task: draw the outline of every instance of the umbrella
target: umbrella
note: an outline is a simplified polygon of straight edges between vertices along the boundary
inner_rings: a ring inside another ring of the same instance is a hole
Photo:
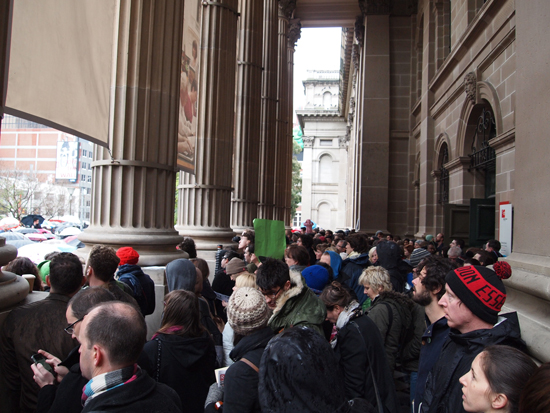
[[[44,242],[42,243],[34,243],[22,246],[18,250],[18,257],[27,257],[36,264],[38,264],[44,260],[44,256],[52,252],[57,251],[62,252],[57,245],[49,245]]]
[[[50,239],[52,240],[42,241],[43,246],[44,244],[57,247],[61,252],[72,252],[77,249],[77,247],[73,245],[67,243],[63,240],[55,239]]]
[[[73,227],[70,227],[63,229],[59,235],[64,236],[68,236],[77,235],[81,233],[82,232],[79,228]]]
[[[0,229],[7,230],[14,228],[16,228],[20,226],[20,221],[15,218],[11,217],[7,217],[0,220]]]
[[[74,235],[63,239],[63,243],[64,242],[70,245],[75,246],[78,250],[78,248],[82,248],[86,245],[78,239],[78,235]]]
[[[44,221],[45,220],[43,216],[35,214],[31,214],[26,216],[21,219],[21,223],[26,226],[32,226],[35,220],[37,219],[39,220],[39,224],[42,224]]]
[[[17,228],[13,230],[13,232],[22,233],[20,234],[38,233],[39,231],[38,229],[30,228]]]
[[[18,249],[23,246],[31,244],[35,244],[36,243],[28,239],[16,239],[18,240],[14,240],[6,241],[6,243],[11,245],[17,248]]]
[[[16,232],[3,232],[5,233],[1,233],[0,236],[6,238],[7,242],[11,240],[22,240],[26,239],[24,235],[22,233]]]

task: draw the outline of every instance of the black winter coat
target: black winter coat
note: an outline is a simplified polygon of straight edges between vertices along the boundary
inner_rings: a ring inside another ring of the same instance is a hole
[[[423,400],[419,410],[423,413],[454,413],[465,412],[462,402],[462,386],[459,382],[460,378],[470,370],[472,362],[478,354],[482,352],[485,347],[496,344],[509,345],[523,351],[527,350],[525,343],[521,338],[520,327],[516,312],[501,315],[498,323],[491,329],[482,329],[463,334],[456,330],[452,329],[441,351],[441,355],[428,377]]]
[[[107,411],[111,413],[124,413],[128,412],[137,413],[170,413],[182,411],[182,404],[178,396],[174,390],[164,384],[155,382],[144,370],[135,380],[120,386],[112,389],[91,399],[84,407],[82,413],[91,412]]]
[[[345,259],[342,263],[342,267],[339,273],[339,279],[342,279],[347,286],[354,291],[361,306],[368,297],[364,292],[364,288],[358,281],[363,271],[369,264],[368,254],[365,253],[354,257]]]
[[[136,300],[140,308],[142,314],[145,316],[153,313],[155,309],[155,286],[153,281],[150,276],[144,273],[139,265],[124,264],[120,266],[116,275],[117,279],[130,287],[132,291],[132,295]]]
[[[203,412],[205,402],[209,387],[215,380],[214,370],[216,359],[214,344],[209,334],[205,332],[202,337],[187,337],[171,334],[160,334],[154,339],[145,344],[144,351],[153,367],[153,378],[158,378],[159,382],[167,385],[176,391],[179,396],[184,412]],[[160,363],[159,360],[159,340],[160,342]],[[160,371],[156,368],[160,364]]]
[[[375,323],[367,315],[362,315],[351,320],[339,330],[335,350],[341,368],[344,374],[344,380],[347,399],[364,398],[374,406],[378,406],[373,380],[373,376],[386,413],[397,413],[396,396],[392,373],[385,355],[383,340]]]
[[[265,347],[274,334],[271,328],[266,326],[266,327],[242,338],[229,354],[235,363],[231,365],[226,372],[224,384],[224,400],[223,409],[224,413],[228,413],[235,412],[239,413],[254,412],[261,412],[258,396],[258,383],[259,379],[258,372],[241,360],[243,358],[247,359],[259,369],[262,355]]]

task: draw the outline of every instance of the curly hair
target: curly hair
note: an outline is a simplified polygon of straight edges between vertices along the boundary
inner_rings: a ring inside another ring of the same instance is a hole
[[[95,244],[91,249],[88,258],[88,266],[92,268],[96,277],[103,282],[107,282],[111,280],[117,270],[120,260],[114,248],[99,244]]]

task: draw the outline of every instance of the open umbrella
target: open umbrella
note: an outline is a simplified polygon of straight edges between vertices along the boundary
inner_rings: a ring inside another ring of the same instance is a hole
[[[36,214],[32,214],[26,216],[21,219],[21,223],[26,226],[32,226],[35,220],[37,219],[39,220],[39,224],[42,224],[44,221],[45,220],[43,216]]]
[[[64,229],[58,234],[61,236],[68,236],[77,235],[81,233],[82,232],[79,228],[73,227],[68,227]]]
[[[0,220],[0,229],[7,231],[7,230],[19,227],[20,225],[20,221],[15,218],[11,217],[7,217]]]
[[[63,243],[64,242],[77,248],[82,248],[86,245],[78,239],[78,235],[72,235],[74,236],[69,236],[63,239]]]
[[[42,243],[43,245],[54,246],[58,248],[61,252],[72,252],[77,249],[77,247],[73,245],[67,243],[63,240],[55,239],[50,239],[52,240],[43,241]]]
[[[40,243],[34,243],[22,246],[23,247],[18,248],[18,257],[26,257],[36,264],[38,264],[43,261],[45,255],[51,252],[57,251],[62,252],[57,245],[49,245],[45,242]]]
[[[30,240],[26,238],[23,234],[15,232],[5,232],[0,234],[0,236],[5,238],[6,239],[6,243],[14,246],[17,248],[29,244],[33,244],[33,241]]]

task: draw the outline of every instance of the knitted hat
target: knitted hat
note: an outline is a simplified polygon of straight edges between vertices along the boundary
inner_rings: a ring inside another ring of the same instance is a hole
[[[411,266],[415,267],[425,258],[431,255],[426,249],[422,248],[418,248],[413,250],[413,252],[412,252],[409,260],[411,264]]]
[[[243,260],[239,258],[236,257],[231,259],[225,268],[226,272],[226,274],[231,275],[236,274],[242,272],[246,270],[245,267]]]
[[[425,237],[426,241],[431,242],[433,240],[433,236],[431,235],[426,235]]]
[[[123,247],[117,250],[116,254],[120,260],[119,266],[126,264],[130,264],[133,265],[137,264],[137,263],[139,259],[139,255],[136,250],[135,250],[131,247]]]
[[[502,279],[506,279],[510,278],[512,274],[512,270],[509,264],[505,261],[498,261],[492,265],[493,269],[498,276]]]
[[[313,290],[322,291],[328,282],[329,276],[327,269],[319,265],[313,265],[302,270],[302,275],[304,278],[308,287]]]
[[[233,292],[230,298],[226,309],[228,322],[236,334],[245,336],[267,325],[270,315],[269,308],[262,293],[256,289],[246,287],[242,287]]]
[[[503,283],[500,277],[491,269],[481,266],[464,266],[449,272],[446,276],[446,282],[454,293],[466,306],[475,316],[488,323],[492,324],[496,324],[498,318],[498,314],[506,299],[506,291]]]

